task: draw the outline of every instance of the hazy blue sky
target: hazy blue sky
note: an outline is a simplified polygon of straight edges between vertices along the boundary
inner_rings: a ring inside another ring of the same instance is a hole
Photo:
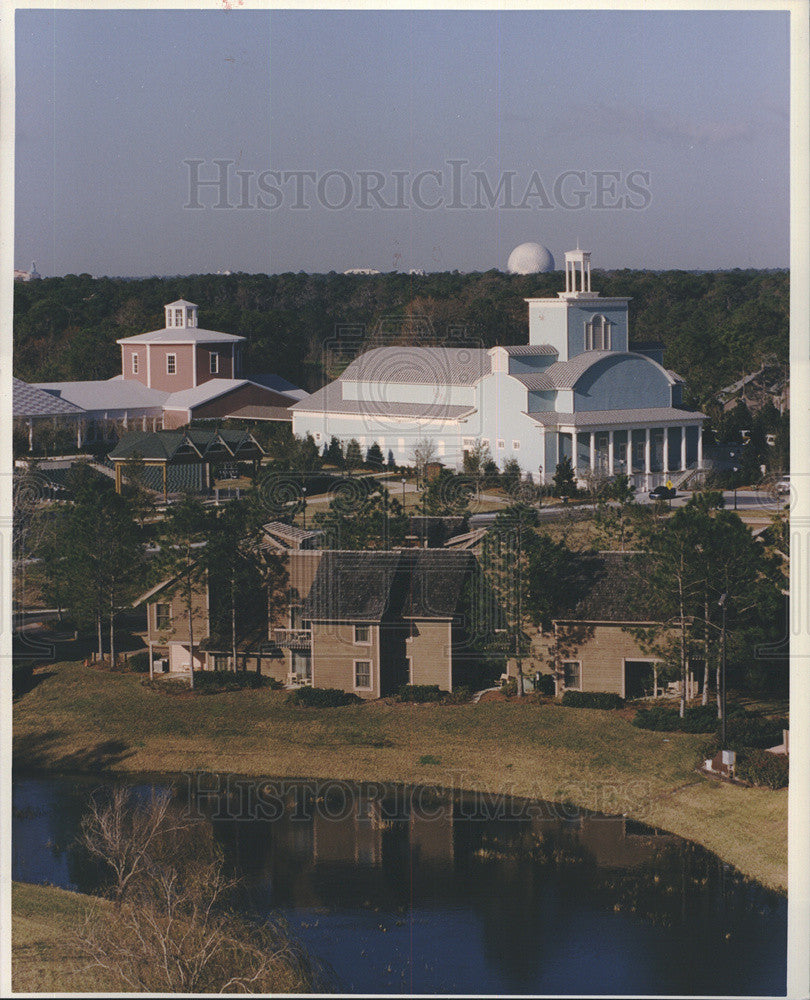
[[[788,14],[779,12],[246,12],[42,11],[17,12],[16,266],[36,260],[42,274],[150,275],[235,270],[261,272],[342,270],[357,267],[468,271],[504,267],[511,248],[528,239],[546,244],[560,264],[564,250],[579,244],[593,251],[594,266],[672,268],[785,267],[788,263]],[[201,160],[200,179],[215,177],[215,159],[230,161],[229,209],[214,209],[218,191],[200,188],[197,209],[189,209],[190,160]],[[259,191],[259,175],[267,171],[310,171],[296,209],[296,177],[261,179],[276,194]],[[508,209],[498,179],[513,171],[511,204]],[[386,205],[362,190],[363,171]],[[453,201],[451,160],[463,181]],[[472,171],[490,185],[497,204],[489,208],[485,188]],[[605,206],[629,200],[641,208]]]

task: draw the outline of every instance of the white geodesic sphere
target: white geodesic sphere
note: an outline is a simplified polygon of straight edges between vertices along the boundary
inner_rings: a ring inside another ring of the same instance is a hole
[[[520,245],[513,250],[508,258],[507,269],[508,273],[524,275],[550,272],[554,270],[554,260],[548,249],[538,243],[528,242]]]

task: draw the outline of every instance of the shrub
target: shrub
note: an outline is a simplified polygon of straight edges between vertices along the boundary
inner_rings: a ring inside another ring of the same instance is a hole
[[[552,674],[540,674],[535,681],[535,691],[541,695],[550,696],[554,696],[556,692],[555,680]]]
[[[470,701],[474,692],[471,687],[467,685],[458,685],[452,692],[447,695],[446,700],[449,704],[462,704]]]
[[[655,705],[648,709],[639,709],[633,721],[633,725],[640,728],[657,731],[669,732],[680,731],[690,733],[706,733],[715,731],[717,727],[716,710],[709,706],[699,706],[686,709],[685,716],[681,720],[677,709]]]
[[[448,696],[448,692],[440,689],[438,685],[416,685],[408,684],[402,686],[399,691],[399,700],[403,702],[412,702],[416,703],[437,702],[441,701]]]
[[[141,651],[128,657],[126,661],[127,669],[134,672],[148,672],[149,668],[149,655],[148,651]]]
[[[783,755],[773,754],[761,749],[747,749],[738,754],[736,765],[736,777],[755,785],[776,789],[787,787],[788,783],[789,765],[787,756]]]
[[[727,748],[739,751],[745,748],[753,748],[764,749],[782,743],[782,730],[788,728],[786,720],[782,719],[771,720],[752,714],[746,714],[739,716],[728,715],[726,727],[726,737]]]
[[[683,719],[679,721],[679,729],[684,732],[691,733],[704,733],[711,732],[716,729],[718,722],[716,708],[708,705],[687,708]]]
[[[210,694],[247,689],[251,690],[266,686],[271,686],[273,680],[254,672],[236,672],[217,670],[213,671],[194,671],[194,686],[196,691],[202,694]]]
[[[616,693],[598,692],[566,691],[562,697],[562,705],[567,707],[582,708],[590,708],[608,710],[616,709],[624,707],[624,700]]]
[[[517,694],[517,680],[513,678],[507,681],[501,686],[501,690],[504,695],[511,698]]]
[[[359,697],[340,689],[324,688],[301,687],[291,693],[287,698],[287,704],[303,707],[340,707],[360,702]]]

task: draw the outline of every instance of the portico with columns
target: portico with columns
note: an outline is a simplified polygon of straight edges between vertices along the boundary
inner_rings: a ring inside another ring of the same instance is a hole
[[[292,408],[294,434],[311,434],[319,446],[335,435],[345,446],[353,437],[364,447],[384,440],[398,463],[407,464],[413,442],[426,437],[434,442],[438,459],[451,468],[464,468],[464,455],[483,444],[499,467],[512,459],[541,483],[551,482],[558,463],[568,457],[579,481],[598,471],[610,476],[626,472],[637,488],[656,485],[673,474],[703,467],[701,430],[705,415],[683,405],[683,379],[664,367],[662,345],[630,345],[628,297],[603,297],[591,287],[591,252],[579,249],[565,253],[565,290],[552,297],[527,299],[529,324],[528,343],[489,348],[395,346],[373,347],[356,357],[339,378]]]

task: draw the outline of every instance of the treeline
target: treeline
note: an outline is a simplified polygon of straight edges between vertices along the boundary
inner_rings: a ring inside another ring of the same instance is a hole
[[[163,327],[163,305],[181,296],[200,304],[200,326],[246,336],[245,372],[274,372],[311,391],[339,373],[343,349],[350,355],[376,334],[386,342],[457,343],[464,339],[475,347],[527,342],[526,297],[553,296],[564,287],[562,273],[518,277],[493,270],[477,274],[439,273],[420,276],[395,273],[364,276],[335,274],[221,275],[136,279],[94,278],[86,274],[16,284],[14,326],[15,374],[26,381],[48,381],[110,378],[120,372],[120,352],[116,339]],[[623,270],[593,273],[593,285],[602,295],[630,296],[631,342],[658,340],[665,344],[665,364],[688,379],[688,404],[706,406],[719,389],[757,368],[766,357],[788,363],[789,272],[741,270],[695,274],[681,271],[655,272]]]

